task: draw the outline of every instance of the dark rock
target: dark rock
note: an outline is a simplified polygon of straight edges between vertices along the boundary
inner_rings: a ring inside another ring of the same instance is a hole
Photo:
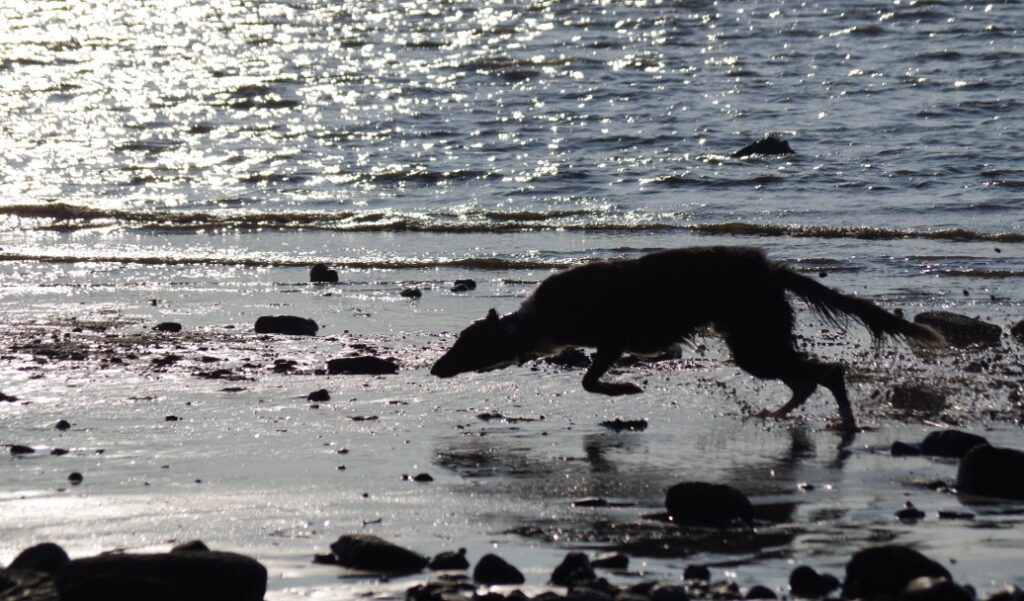
[[[400,294],[401,297],[413,299],[417,299],[422,297],[422,291],[418,288],[413,287],[411,288],[407,288],[401,291]]]
[[[767,134],[763,137],[732,153],[732,158],[741,158],[752,155],[774,155],[795,154],[788,142],[774,134]]]
[[[975,601],[975,596],[969,591],[945,578],[919,577],[910,582],[899,597],[899,601]]]
[[[708,582],[711,578],[711,574],[709,569],[707,566],[694,564],[695,565],[688,565],[684,570],[684,575],[683,573],[684,580],[692,580]]]
[[[1002,330],[999,326],[966,316],[944,311],[933,311],[919,314],[914,317],[914,322],[932,327],[944,336],[949,344],[956,347],[965,347],[973,345],[982,346],[999,346]]]
[[[17,401],[17,397],[0,392],[0,402],[13,402]]]
[[[777,599],[777,596],[774,591],[762,585],[755,585],[749,589],[745,596],[745,599]]]
[[[168,415],[164,418],[166,422],[175,422],[180,420],[181,419],[177,416],[173,415]]]
[[[981,436],[957,430],[950,429],[930,432],[920,444],[920,452],[924,455],[957,458],[963,458],[971,449],[980,444],[988,444],[987,440]]]
[[[54,574],[61,570],[70,560],[66,552],[58,545],[48,542],[35,545],[24,550],[13,560],[7,568],[9,570],[22,570]]]
[[[740,599],[740,590],[738,584],[730,579],[711,583],[708,592],[712,599],[719,600]]]
[[[839,588],[841,582],[833,575],[819,572],[808,566],[799,566],[790,573],[789,584],[793,598],[819,598],[827,596],[830,592]]]
[[[1007,586],[999,590],[993,592],[985,601],[1024,601],[1024,591],[1015,586]]]
[[[256,333],[264,333],[294,335],[311,336],[315,336],[319,328],[314,320],[295,316],[285,315],[278,315],[276,316],[262,316],[257,319],[254,327]]]
[[[919,444],[905,443],[900,441],[896,441],[892,445],[890,449],[892,456],[917,456],[921,454],[920,446]]]
[[[325,389],[322,389],[312,392],[307,395],[307,400],[313,402],[325,402],[330,400],[330,396],[329,392]]]
[[[360,356],[362,357],[339,358],[329,360],[327,364],[328,373],[331,375],[343,374],[354,375],[374,375],[393,374],[398,372],[398,366],[392,361],[372,356]]]
[[[930,386],[906,384],[895,386],[892,390],[890,398],[891,405],[895,408],[906,411],[916,411],[934,414],[942,411],[946,406],[946,398],[944,393]]]
[[[750,523],[753,511],[749,500],[743,493],[728,485],[699,482],[682,482],[671,487],[666,496],[666,507],[674,522],[680,524],[695,525],[724,526],[737,521]]]
[[[10,455],[22,455],[31,454],[36,451],[32,448],[24,445],[16,444],[12,444],[10,447]]]
[[[927,515],[924,512],[918,509],[909,501],[907,501],[904,508],[896,512],[896,516],[901,520],[914,521],[922,519]]]
[[[416,482],[430,482],[434,481],[433,477],[426,473],[419,473],[411,479]]]
[[[70,452],[66,449],[62,448],[55,448],[53,449],[52,449],[50,454],[54,456],[62,456],[67,454]]]
[[[175,545],[170,551],[171,553],[192,552],[210,551],[209,547],[201,540],[196,539]]]
[[[629,560],[628,556],[614,552],[600,555],[590,562],[592,567],[597,568],[615,570],[624,570],[628,568]]]
[[[523,574],[516,568],[495,554],[486,554],[479,560],[473,571],[473,578],[475,582],[486,585],[521,584],[525,582]]]
[[[660,583],[652,587],[648,595],[652,601],[689,601],[689,596],[684,586],[674,584]]]
[[[182,324],[175,322],[162,322],[153,327],[154,331],[162,332],[175,333],[182,331]]]
[[[1012,326],[1010,330],[1011,335],[1016,339],[1019,343],[1024,344],[1024,320],[1021,320]]]
[[[466,548],[461,548],[457,551],[448,551],[440,553],[429,561],[428,568],[435,571],[448,570],[466,570],[471,566],[466,558]]]
[[[937,512],[939,519],[957,519],[972,520],[975,518],[975,514],[968,512],[962,512],[945,510],[941,510]]]
[[[1013,449],[993,447],[987,444],[983,444],[974,447],[961,459],[957,475],[956,487],[958,492],[962,494],[1024,500],[1024,452]]]
[[[454,281],[454,285],[452,289],[453,292],[462,292],[466,291],[475,290],[477,286],[476,282],[471,279],[458,279]]]
[[[575,500],[571,503],[573,507],[605,507],[609,506],[609,502],[605,499],[591,497],[593,498],[584,498]]]
[[[565,598],[565,601],[614,601],[614,595],[618,593],[618,590],[611,591],[607,590],[603,587],[594,587],[589,583],[586,585],[578,586],[574,586],[570,588]]]
[[[325,264],[320,263],[312,266],[309,276],[312,283],[335,283],[339,281],[338,271],[331,269]]]
[[[61,601],[52,575],[34,571],[10,570],[6,572],[0,571],[0,600],[5,601]]]
[[[384,540],[376,536],[363,534],[351,534],[342,536],[330,546],[332,552],[338,565],[355,569],[388,574],[403,574],[419,572],[428,565],[428,559],[417,553]]]
[[[617,432],[626,431],[642,431],[646,429],[648,425],[647,421],[643,419],[631,420],[624,420],[617,418],[613,420],[601,422],[600,425]]]
[[[58,421],[55,425],[56,430],[65,431],[71,428],[71,424],[67,421],[62,419]]]
[[[565,367],[585,368],[591,366],[591,359],[583,350],[575,347],[564,348],[559,354],[544,358],[545,363]]]
[[[69,561],[57,575],[57,583],[62,599],[147,599],[151,598],[188,599],[192,601],[261,601],[266,591],[267,571],[258,561],[240,554],[212,551],[190,552],[181,552],[149,555],[135,554],[109,554]],[[110,595],[97,597],[100,591]],[[165,592],[170,594],[166,597],[161,597]]]
[[[78,472],[72,472],[68,477],[68,481],[73,485],[77,485],[81,483],[84,479],[83,475]]]
[[[550,583],[557,586],[567,586],[595,580],[596,576],[588,558],[584,553],[578,552],[570,552],[565,556],[560,564],[554,569],[550,578]]]
[[[943,566],[910,548],[896,545],[888,545],[869,548],[857,552],[846,565],[846,576],[843,585],[842,596],[847,599],[866,599],[879,595],[897,596],[914,579],[923,576],[938,578],[950,578],[950,574]]]

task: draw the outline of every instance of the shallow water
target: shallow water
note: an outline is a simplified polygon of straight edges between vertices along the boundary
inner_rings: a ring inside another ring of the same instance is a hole
[[[916,440],[935,425],[956,424],[1020,449],[1020,346],[1005,337],[1003,353],[918,358],[902,347],[874,351],[861,330],[840,336],[800,309],[807,350],[850,363],[853,405],[870,429],[844,451],[826,425],[833,402],[819,392],[793,424],[748,417],[784,399],[783,386],[754,380],[729,364],[722,344],[709,337],[679,360],[633,367],[618,376],[647,384],[645,394],[627,399],[592,398],[579,388],[580,373],[538,365],[441,381],[426,372],[457,331],[492,307],[509,312],[551,271],[590,260],[690,245],[753,245],[830,284],[908,313],[947,308],[1007,326],[1021,319],[1024,290],[1023,149],[1021,3],[775,1],[595,3],[127,2],[109,6],[21,2],[0,7],[0,390],[20,400],[0,405],[4,444],[31,444],[37,454],[1,461],[0,563],[36,541],[55,540],[77,555],[120,547],[150,551],[190,537],[253,555],[271,567],[271,599],[350,598],[365,590],[401,592],[410,581],[339,580],[339,570],[308,562],[343,532],[371,531],[426,553],[465,546],[473,560],[493,548],[528,572],[529,586],[540,587],[566,548],[623,548],[634,558],[631,569],[671,580],[691,561],[782,591],[791,567],[802,562],[838,574],[852,550],[887,539],[913,544],[983,591],[1021,579],[1020,507],[971,507],[921,484],[955,477],[954,463],[888,456],[892,440]],[[729,482],[750,493],[764,514],[754,536],[735,535],[730,546],[690,539],[645,515],[660,511],[665,488],[684,478]],[[363,343],[399,360],[401,374],[383,379],[315,375],[329,357],[363,352]],[[893,384],[931,383],[945,390],[951,405],[939,415],[902,415],[885,401]],[[310,316],[323,328],[315,340],[255,336],[255,317],[273,312]],[[729,154],[768,131],[788,138],[796,155],[731,159]],[[307,266],[323,260],[341,271],[339,286],[308,286]],[[615,416],[650,420],[644,432],[611,433],[597,424]],[[929,514],[917,524],[900,523],[893,514],[909,499]],[[600,495],[623,507],[572,508],[571,500]],[[156,335],[148,328],[166,319],[183,323],[183,335]],[[975,512],[975,520],[938,520],[936,510]],[[447,291],[462,276],[481,284],[467,295]],[[303,399],[321,387],[333,397],[315,410]],[[296,375],[274,373],[274,359],[297,360]],[[400,479],[423,470],[436,478],[426,485]],[[414,303],[396,294],[409,285],[425,290]],[[536,421],[482,421],[485,411]],[[63,434],[51,427],[62,417],[75,425]],[[65,481],[71,470],[86,476],[77,488]]]

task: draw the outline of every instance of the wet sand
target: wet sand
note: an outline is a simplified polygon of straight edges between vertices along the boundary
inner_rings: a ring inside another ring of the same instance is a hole
[[[239,272],[233,281],[181,280],[158,289],[80,288],[69,297],[44,288],[21,310],[8,303],[0,346],[4,393],[18,400],[0,403],[5,443],[32,446],[35,454],[5,457],[0,503],[0,564],[38,541],[57,541],[74,557],[115,549],[155,551],[192,539],[255,557],[270,569],[268,600],[353,598],[369,591],[398,596],[427,574],[381,582],[311,561],[342,533],[372,533],[428,555],[465,546],[471,563],[494,551],[525,571],[528,590],[540,591],[567,550],[620,551],[632,558],[629,573],[607,575],[617,583],[643,578],[677,580],[689,564],[709,564],[714,577],[734,577],[743,588],[759,583],[783,593],[792,568],[803,563],[839,576],[855,550],[888,541],[914,546],[983,593],[1022,580],[1022,504],[968,505],[934,482],[953,484],[956,460],[890,456],[893,441],[917,442],[930,430],[952,426],[984,435],[994,444],[1019,448],[1021,346],[1006,335],[999,351],[954,351],[922,358],[897,345],[875,349],[861,330],[834,332],[801,308],[800,330],[806,350],[850,364],[850,396],[865,431],[846,443],[829,427],[835,411],[831,397],[819,391],[793,419],[778,421],[752,417],[758,410],[782,403],[788,391],[780,384],[755,380],[732,365],[720,340],[705,336],[676,359],[620,367],[614,375],[645,386],[645,394],[610,399],[585,393],[579,386],[582,370],[535,362],[501,371],[440,380],[426,373],[457,331],[491,307],[511,311],[544,273],[513,277],[491,272],[388,272],[345,274],[339,285],[309,285],[298,268]],[[681,529],[658,518],[667,488],[683,479],[728,483],[748,494],[755,505],[755,528],[725,533]],[[395,359],[401,370],[394,376],[329,376],[322,372],[330,358],[368,354]],[[251,329],[257,315],[282,313],[314,318],[323,326],[317,337],[257,335]],[[912,412],[891,406],[889,394],[898,383],[926,383],[946,392],[946,408]],[[613,431],[600,423],[615,419],[647,421],[643,431]],[[903,522],[894,515],[909,500],[926,514],[922,520]],[[449,292],[454,277],[474,277],[481,285],[470,293]],[[1013,321],[1012,308],[991,307],[988,319],[1005,326]],[[419,285],[425,294],[418,302],[397,296],[404,285]],[[152,332],[159,321],[181,321],[181,333]],[[308,393],[326,388],[330,401],[309,402]],[[590,508],[572,502],[593,497],[609,504]],[[974,516],[940,520],[939,510]],[[81,485],[68,483],[71,471],[83,474]],[[410,480],[420,472],[432,475],[431,483]],[[61,418],[72,424],[67,431],[53,427]],[[257,281],[277,281],[268,291]]]

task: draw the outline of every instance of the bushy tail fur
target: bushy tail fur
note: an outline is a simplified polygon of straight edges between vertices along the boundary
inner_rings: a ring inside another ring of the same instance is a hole
[[[888,312],[869,301],[841,293],[822,284],[813,279],[795,272],[783,266],[777,266],[776,276],[783,287],[807,302],[829,322],[843,326],[850,315],[867,327],[876,340],[899,337],[915,341],[927,346],[941,347],[946,345],[946,341],[940,333],[930,327],[910,322]]]

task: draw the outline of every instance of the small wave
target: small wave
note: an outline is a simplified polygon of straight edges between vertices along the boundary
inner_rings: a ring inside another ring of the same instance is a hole
[[[884,228],[835,226],[827,225],[780,225],[731,222],[731,223],[697,224],[688,226],[689,229],[712,235],[732,235],[777,237],[846,238],[871,240],[918,239],[933,239],[968,242],[979,241],[988,241],[1010,243],[1024,242],[1024,233],[1006,232],[981,232],[958,228],[951,228],[939,230],[890,229]]]

